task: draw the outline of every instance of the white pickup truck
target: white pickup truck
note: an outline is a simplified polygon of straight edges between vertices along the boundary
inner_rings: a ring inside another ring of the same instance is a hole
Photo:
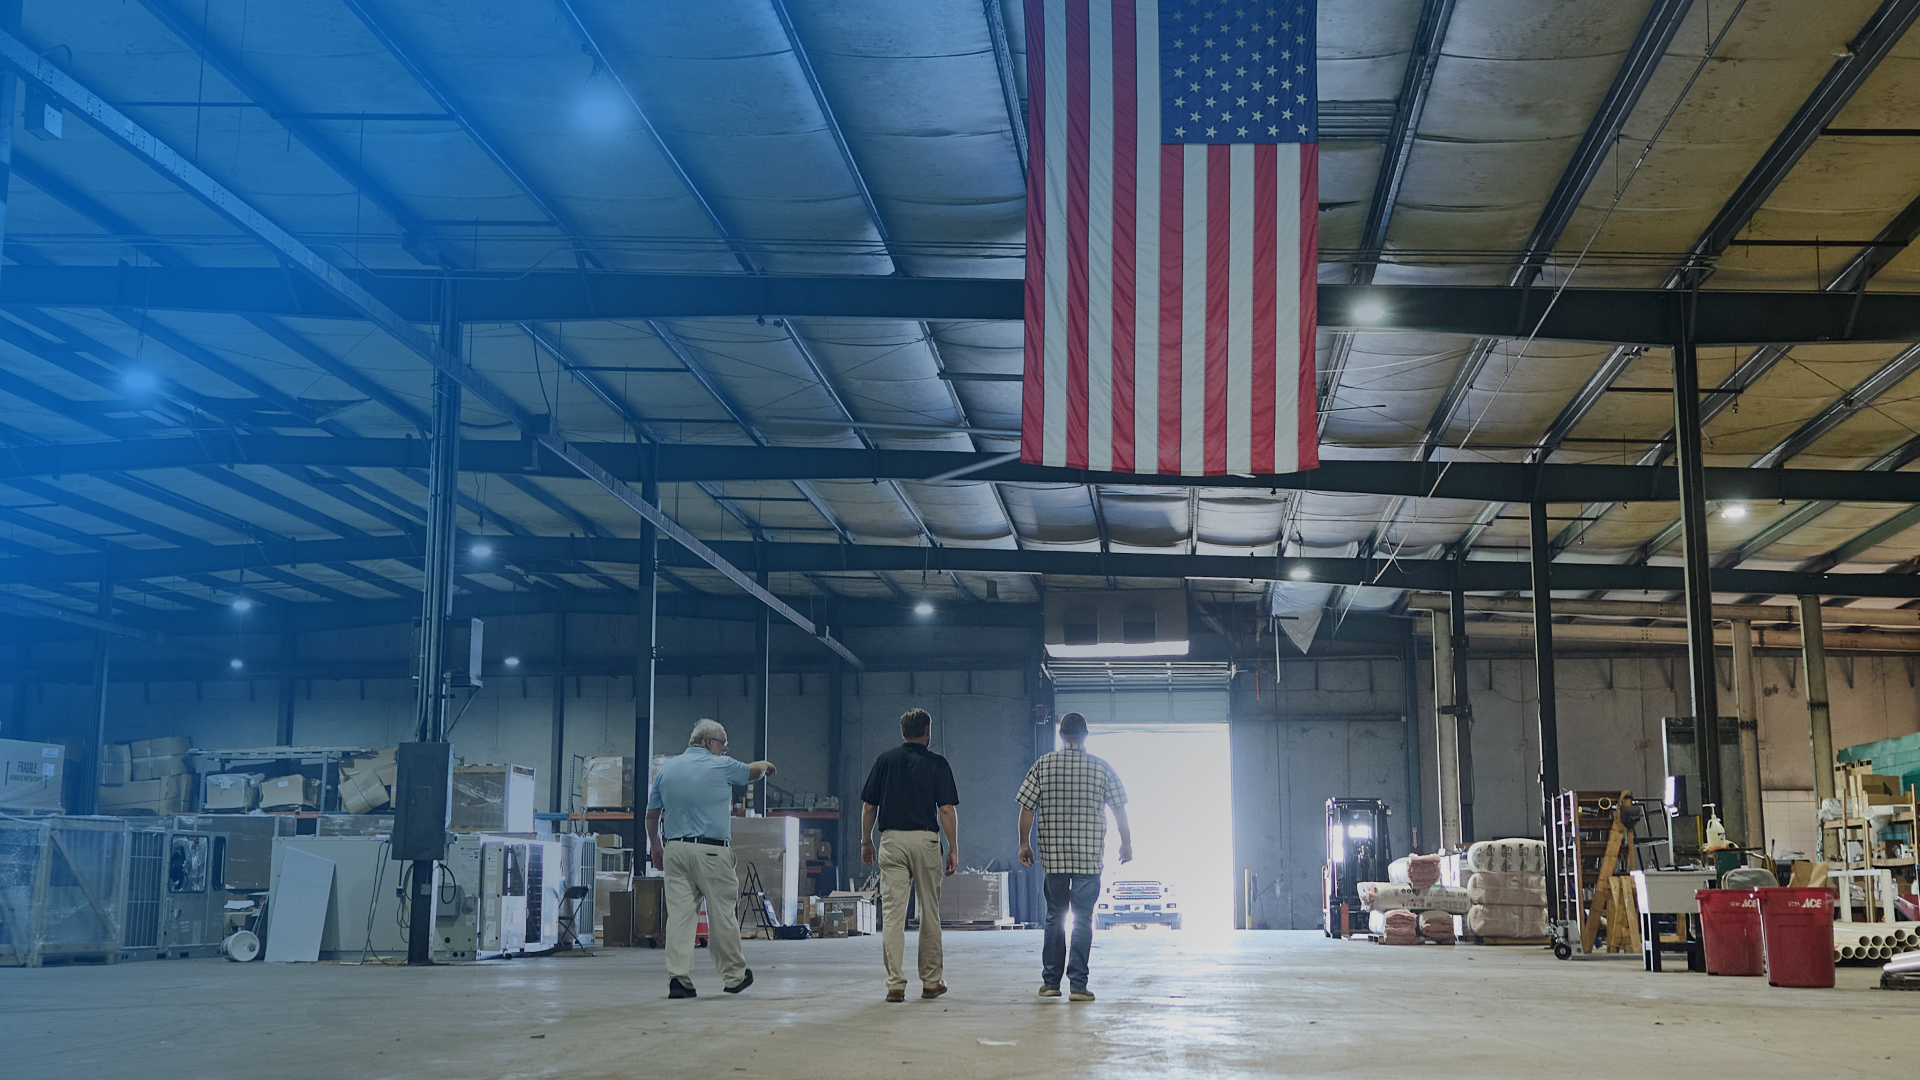
[[[1093,925],[1096,930],[1104,930],[1116,925],[1131,924],[1138,930],[1149,924],[1160,924],[1176,930],[1182,927],[1182,916],[1171,886],[1157,880],[1124,880],[1105,883],[1096,906]]]

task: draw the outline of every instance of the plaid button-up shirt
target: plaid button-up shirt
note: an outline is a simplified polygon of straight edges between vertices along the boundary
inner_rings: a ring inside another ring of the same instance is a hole
[[[1038,855],[1045,873],[1099,874],[1103,868],[1107,806],[1123,806],[1127,798],[1121,782],[1108,763],[1078,747],[1072,746],[1043,756],[1030,769],[1015,797],[1022,807],[1036,812],[1038,823]]]

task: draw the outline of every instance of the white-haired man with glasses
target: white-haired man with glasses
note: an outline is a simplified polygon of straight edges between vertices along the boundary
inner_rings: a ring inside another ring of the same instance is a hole
[[[702,719],[693,727],[686,751],[660,765],[647,802],[646,822],[652,867],[664,871],[667,912],[666,953],[670,999],[697,997],[690,975],[699,901],[706,899],[709,923],[708,945],[727,993],[738,993],[750,986],[754,975],[744,964],[737,916],[738,876],[730,842],[732,790],[773,774],[776,767],[769,761],[742,762],[727,756],[728,740],[724,727],[712,719]]]

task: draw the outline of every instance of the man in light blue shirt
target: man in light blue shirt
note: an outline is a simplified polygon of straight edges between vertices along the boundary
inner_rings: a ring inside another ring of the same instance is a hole
[[[753,973],[744,965],[737,917],[738,879],[734,856],[730,848],[732,789],[774,774],[776,768],[768,760],[743,763],[726,755],[728,740],[724,726],[704,718],[692,730],[686,751],[660,765],[647,804],[646,822],[653,868],[664,870],[667,913],[666,951],[670,999],[697,997],[690,975],[699,901],[707,901],[709,947],[728,993],[739,993],[753,983]]]

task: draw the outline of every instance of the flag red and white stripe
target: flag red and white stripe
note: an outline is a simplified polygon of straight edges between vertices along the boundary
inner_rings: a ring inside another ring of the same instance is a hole
[[[1318,465],[1314,361],[1317,227],[1317,146],[1310,142],[1185,143],[1162,136],[1164,62],[1159,0],[1028,0],[1030,174],[1028,192],[1022,457],[1026,462],[1102,471],[1192,475],[1288,473]]]

